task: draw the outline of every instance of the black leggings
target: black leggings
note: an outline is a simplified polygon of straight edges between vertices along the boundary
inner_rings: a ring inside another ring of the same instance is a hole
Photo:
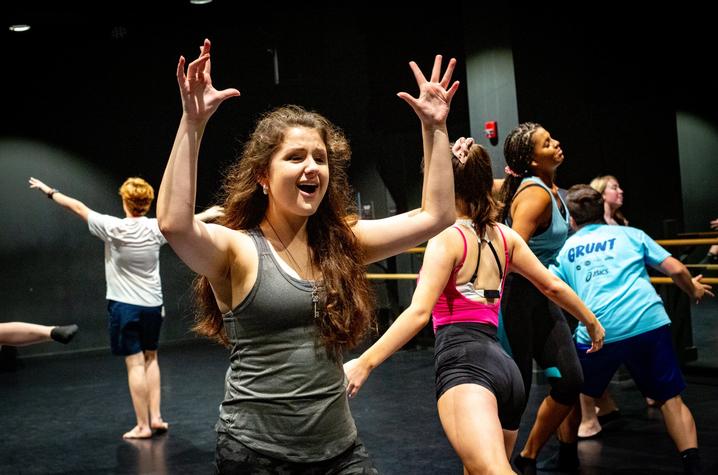
[[[577,400],[583,381],[583,374],[569,328],[560,308],[537,290],[528,280],[518,274],[512,273],[507,276],[501,308],[504,327],[511,349],[512,355],[521,373],[527,399],[531,387],[533,359],[543,368],[557,367],[560,372],[560,378],[549,377],[551,388],[550,395],[556,401],[565,405],[573,405]]]

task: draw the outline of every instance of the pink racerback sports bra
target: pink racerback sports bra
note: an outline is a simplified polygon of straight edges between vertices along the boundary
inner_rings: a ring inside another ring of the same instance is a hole
[[[479,267],[477,259],[477,270],[467,284],[457,287],[456,282],[457,275],[464,263],[467,255],[467,242],[464,233],[459,226],[454,226],[461,235],[464,243],[463,256],[461,262],[453,269],[449,279],[432,312],[434,333],[441,326],[461,322],[485,323],[498,327],[498,317],[505,279],[509,266],[509,259],[508,248],[504,234],[500,227],[496,225],[502,238],[505,252],[505,262],[504,271],[502,272],[498,257],[491,245],[491,249],[495,256],[501,277],[501,289],[494,303],[490,304],[468,299],[466,294],[475,294],[480,295],[472,285]]]

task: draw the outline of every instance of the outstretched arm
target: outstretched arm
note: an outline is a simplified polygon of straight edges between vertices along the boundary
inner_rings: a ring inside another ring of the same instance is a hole
[[[678,287],[692,298],[698,303],[704,298],[706,294],[712,297],[715,295],[709,290],[713,289],[710,285],[701,283],[702,275],[692,277],[685,265],[673,257],[668,256],[659,266],[658,269],[665,274],[669,276]]]
[[[197,220],[204,222],[212,221],[224,215],[224,208],[217,205],[215,205],[199,213],[194,216]]]
[[[605,334],[605,330],[595,316],[568,285],[548,270],[532,252],[522,237],[515,231],[505,228],[512,251],[511,263],[513,271],[517,272],[529,280],[540,292],[567,311],[585,325],[592,341],[592,345],[588,352],[598,351],[603,345]]]
[[[430,314],[449,278],[451,271],[457,264],[455,254],[452,250],[464,244],[453,242],[452,244],[451,239],[460,240],[457,232],[450,233],[446,232],[429,241],[425,254],[420,278],[415,291],[410,305],[394,322],[381,338],[368,349],[358,358],[345,363],[344,368],[348,381],[347,391],[350,397],[356,395],[372,370],[401,348],[423,328],[429,320]]]
[[[47,185],[36,178],[30,177],[29,180],[30,188],[40,190],[52,200],[61,206],[72,212],[87,222],[89,214],[92,210],[79,200],[70,197]]]
[[[364,249],[367,263],[373,262],[395,255],[404,250],[427,240],[452,223],[455,218],[453,184],[453,171],[451,163],[451,152],[446,124],[451,101],[458,87],[458,82],[450,83],[456,61],[451,59],[442,78],[441,73],[441,58],[439,54],[435,59],[430,80],[426,79],[422,72],[414,62],[409,62],[420,90],[419,98],[415,98],[404,92],[397,94],[413,108],[421,121],[424,150],[426,162],[425,166],[421,209],[400,215],[377,220],[359,220],[354,227],[354,231]]]
[[[239,91],[235,89],[216,90],[211,83],[210,40],[205,40],[198,58],[189,65],[185,74],[185,57],[180,57],[177,67],[177,77],[183,108],[183,113],[159,191],[157,207],[157,217],[161,231],[180,258],[194,271],[211,278],[227,276],[228,232],[220,226],[205,224],[194,216],[197,164],[201,140],[208,120],[224,100],[239,95]]]

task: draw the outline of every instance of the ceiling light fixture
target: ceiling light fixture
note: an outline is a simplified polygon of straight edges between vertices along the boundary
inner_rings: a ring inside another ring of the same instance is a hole
[[[31,26],[26,24],[14,24],[16,25],[11,25],[9,28],[10,31],[17,32],[24,32],[30,30]]]

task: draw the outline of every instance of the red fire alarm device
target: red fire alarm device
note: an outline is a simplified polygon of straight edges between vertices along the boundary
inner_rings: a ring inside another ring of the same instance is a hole
[[[486,122],[485,123],[485,133],[487,138],[491,140],[492,139],[497,139],[497,122],[495,121],[488,121]]]

